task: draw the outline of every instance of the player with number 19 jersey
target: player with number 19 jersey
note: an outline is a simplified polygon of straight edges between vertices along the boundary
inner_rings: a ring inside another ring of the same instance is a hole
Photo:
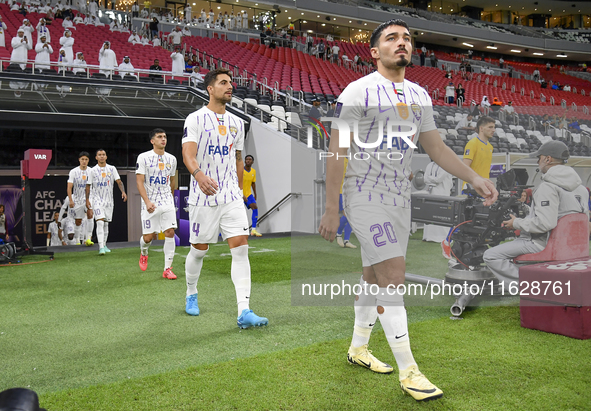
[[[215,206],[230,203],[237,200],[243,201],[242,189],[240,190],[238,182],[235,157],[236,150],[243,150],[245,134],[243,120],[227,111],[222,115],[218,115],[207,107],[204,107],[192,113],[186,118],[182,143],[193,142],[197,143],[197,154],[196,159],[203,173],[217,182],[220,187],[215,195],[207,196],[201,191],[197,182],[192,175],[188,205],[200,206]]]
[[[165,206],[174,206],[174,199],[171,191],[170,180],[176,173],[177,165],[177,160],[172,154],[166,153],[160,155],[154,152],[154,150],[142,153],[138,156],[136,166],[136,174],[141,174],[145,175],[144,184],[148,198],[158,207]],[[146,210],[146,205],[142,198],[142,212]]]

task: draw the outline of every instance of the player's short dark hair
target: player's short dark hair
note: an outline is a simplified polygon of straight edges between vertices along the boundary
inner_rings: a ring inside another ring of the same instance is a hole
[[[253,156],[249,154],[250,155],[246,155],[244,158],[245,161],[248,157],[252,158],[252,159],[254,163],[254,157]]]
[[[160,128],[156,128],[152,130],[151,130],[149,134],[149,138],[151,141],[153,137],[157,134],[163,133],[166,134],[165,130]]]
[[[101,151],[104,151],[106,155],[106,150],[101,148],[99,148],[98,150],[97,148],[95,155],[99,155],[97,154]]]
[[[217,68],[219,69],[212,70],[207,73],[204,77],[203,83],[206,90],[207,90],[208,86],[212,85],[212,83],[216,80],[218,75],[222,74],[226,74],[227,75],[232,79],[232,73],[229,69],[223,68]]]
[[[79,153],[78,158],[82,158],[81,157],[85,156],[90,159],[90,156],[88,152],[87,151],[83,151]]]
[[[477,122],[476,127],[477,132],[480,132],[480,128],[482,125],[486,125],[490,123],[495,123],[495,120],[492,118],[488,116],[481,116]]]
[[[400,19],[392,19],[379,25],[372,33],[370,40],[370,48],[376,47],[383,30],[391,26],[400,26],[405,28],[410,31],[408,24],[404,21]]]

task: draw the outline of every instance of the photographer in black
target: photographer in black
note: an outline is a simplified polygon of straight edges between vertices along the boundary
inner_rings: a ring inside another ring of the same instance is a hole
[[[519,280],[519,269],[511,260],[516,257],[525,254],[541,252],[546,246],[550,232],[556,227],[559,218],[569,214],[578,213],[589,213],[588,201],[589,197],[587,190],[581,183],[581,179],[573,169],[565,164],[570,155],[565,143],[555,140],[544,143],[535,153],[531,153],[528,157],[537,157],[539,169],[543,174],[541,184],[534,188],[530,213],[524,218],[517,218],[511,214],[511,219],[503,222],[503,227],[507,229],[517,229],[521,230],[519,237],[513,241],[498,245],[485,251],[483,258],[485,263],[491,271],[500,281],[504,281],[505,290],[507,290],[511,282]]]

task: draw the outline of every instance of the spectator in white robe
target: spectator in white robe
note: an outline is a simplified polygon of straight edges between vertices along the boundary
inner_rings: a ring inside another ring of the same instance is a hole
[[[185,26],[182,31],[183,32],[181,32],[183,36],[190,37],[192,35],[190,30],[188,26]]]
[[[84,13],[85,13],[87,8],[87,4],[86,0],[77,0],[78,7],[77,8],[79,12]]]
[[[74,29],[75,29],[74,25],[69,16],[63,20],[62,25],[63,28],[69,30],[73,28]]]
[[[5,39],[5,35],[7,28],[7,24],[2,21],[2,17],[0,15],[0,47],[6,48]]]
[[[24,70],[26,66],[26,64],[28,57],[28,51],[32,49],[32,45],[28,41],[27,37],[25,35],[25,31],[20,27],[17,32],[17,37],[12,38],[11,45],[13,49],[11,54],[10,63],[13,64],[19,64],[21,69]]]
[[[106,25],[100,21],[97,17],[93,16],[92,17],[92,23],[97,27],[102,27]]]
[[[80,14],[81,13],[77,13],[76,17],[74,17],[73,22],[76,25],[85,23],[84,22],[84,20]]]
[[[180,45],[181,44],[182,36],[181,30],[179,26],[177,26],[173,31],[169,33],[168,38],[169,36],[169,42],[174,46]]]
[[[192,86],[197,87],[197,85],[203,83],[204,75],[200,73],[200,67],[198,66],[194,66],[190,76],[190,81]]]
[[[77,52],[76,54],[76,58],[72,64],[73,68],[72,70],[74,74],[82,73],[86,73],[87,62],[85,60],[84,56],[82,52]]]
[[[161,41],[159,37],[154,37],[152,41],[153,48],[154,47],[161,47]]]
[[[33,39],[32,34],[34,30],[34,27],[33,27],[28,19],[23,19],[23,24],[19,27],[24,30],[25,35],[28,40],[28,42],[31,46],[33,43]]]
[[[69,60],[65,49],[63,47],[59,49],[59,54],[57,62],[58,64],[58,73],[62,73],[64,71],[69,71],[71,70],[71,66],[72,60]]]
[[[71,62],[74,60],[74,56],[73,49],[74,39],[70,30],[66,29],[68,30],[65,30],[63,36],[60,38],[59,43],[65,51],[68,61]]]
[[[37,38],[38,36],[37,42],[39,42],[42,36],[46,36],[46,40],[49,44],[51,41],[51,35],[48,27],[46,23],[45,19],[41,18],[38,23],[36,27],[38,35]]]
[[[146,34],[143,34],[141,40],[141,44],[145,46],[146,45],[150,45],[150,41]]]
[[[117,20],[113,20],[109,25],[110,29],[110,31],[120,31],[120,27],[119,26]]]
[[[129,75],[137,78],[137,76],[134,72],[135,68],[134,67],[130,62],[130,60],[129,56],[125,56],[123,61],[118,67],[118,74],[122,76],[123,77]]]
[[[135,31],[129,36],[128,41],[129,42],[133,44],[141,43],[141,39],[138,34]]]
[[[110,41],[105,41],[99,52],[99,64],[100,72],[106,75],[106,76],[110,76],[112,69],[117,68],[117,61],[115,52],[110,48]]]
[[[245,10],[242,15],[242,28],[248,28],[248,14],[246,10]]]
[[[172,70],[173,75],[182,75],[185,69],[184,56],[180,49],[180,47],[177,47],[173,53],[171,54],[172,64]]]
[[[89,14],[92,16],[97,16],[98,8],[97,2],[93,0],[88,4]]]
[[[187,3],[187,5],[184,9],[184,19],[187,23],[191,21],[192,17],[192,9],[190,3]]]
[[[35,45],[35,50],[37,54],[35,58],[35,68],[39,70],[46,70],[50,69],[51,57],[52,52],[53,54],[53,49],[51,45],[47,42],[45,34],[40,39],[40,41]]]

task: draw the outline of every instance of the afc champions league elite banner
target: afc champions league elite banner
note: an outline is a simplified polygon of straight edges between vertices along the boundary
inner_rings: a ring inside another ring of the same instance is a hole
[[[10,237],[10,241],[15,242],[19,246],[22,239],[22,218],[28,218],[32,228],[32,237],[31,242],[34,247],[46,246],[47,230],[49,225],[53,219],[54,212],[59,211],[67,195],[67,185],[68,175],[62,176],[46,176],[39,180],[29,180],[31,193],[31,207],[24,216],[21,203],[22,190],[20,177],[16,176],[0,177],[0,204],[5,205],[6,223]],[[127,204],[122,201],[119,187],[114,187],[114,206],[113,219],[109,226],[109,242],[127,241]],[[127,188],[127,176],[123,175],[121,180]]]

